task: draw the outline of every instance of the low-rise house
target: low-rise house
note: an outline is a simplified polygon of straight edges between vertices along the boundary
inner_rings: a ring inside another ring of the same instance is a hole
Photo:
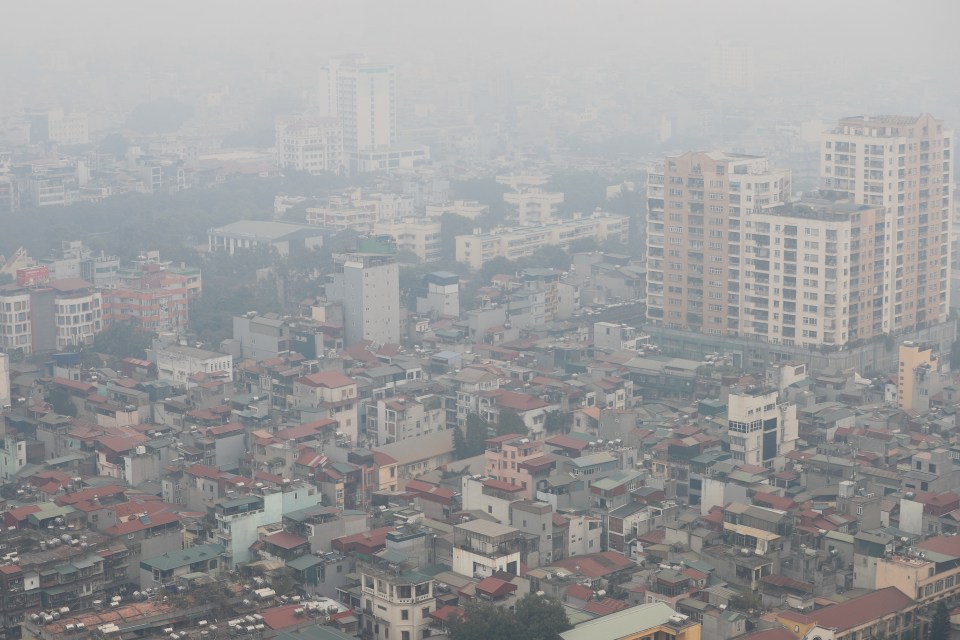
[[[224,551],[224,546],[217,544],[205,544],[146,558],[139,562],[139,585],[141,589],[166,587],[177,584],[177,579],[183,576],[200,573],[215,579],[219,576],[223,566],[222,555]]]

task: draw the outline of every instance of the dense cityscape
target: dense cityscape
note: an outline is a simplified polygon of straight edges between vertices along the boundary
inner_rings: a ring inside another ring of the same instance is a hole
[[[117,25],[144,22],[142,35],[114,32],[62,4],[40,49],[16,32],[0,51],[32,52],[30,59],[0,57],[0,638],[99,640],[927,640],[960,638],[960,204],[953,197],[958,90],[942,80],[954,60],[927,33],[908,29],[895,52],[872,53],[869,75],[857,45],[837,40],[838,57],[799,48],[804,32],[722,33],[766,3],[710,9],[685,0],[672,9],[613,0],[602,17],[572,3],[494,2],[489,13],[419,1],[236,6],[212,2],[187,20],[109,1]],[[877,2],[874,37],[897,32],[893,7]],[[629,35],[647,19],[665,28],[635,41]],[[795,25],[811,25],[811,14],[783,7]],[[945,26],[957,9],[931,0]],[[237,21],[228,34],[212,28],[227,13]],[[148,42],[165,42],[164,56],[144,53]],[[691,8],[704,13],[680,30]]]

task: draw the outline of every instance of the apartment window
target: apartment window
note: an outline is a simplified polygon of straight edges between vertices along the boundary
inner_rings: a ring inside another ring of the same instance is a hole
[[[405,609],[401,609],[401,619],[404,620],[409,620],[409,610]]]

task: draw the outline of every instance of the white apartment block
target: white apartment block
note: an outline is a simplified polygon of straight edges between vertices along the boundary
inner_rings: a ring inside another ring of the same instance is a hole
[[[33,342],[32,335],[31,304],[31,296],[28,290],[19,289],[14,291],[0,291],[0,349],[7,352],[21,349],[24,354],[32,353]]]
[[[280,169],[292,169],[316,175],[323,173],[339,173],[344,166],[342,125],[336,118],[308,118],[301,116],[287,117],[276,120],[276,144],[277,164]]]
[[[782,468],[784,460],[782,456],[794,450],[799,436],[796,404],[779,402],[777,390],[747,390],[738,392],[731,391],[728,398],[728,435],[733,459],[741,463],[759,466]]]
[[[559,206],[564,200],[564,194],[559,192],[550,192],[537,188],[533,188],[518,192],[508,192],[504,194],[504,200],[510,208],[510,219],[520,226],[541,225],[554,222],[558,212]]]
[[[399,395],[366,404],[367,434],[377,446],[421,436],[445,429],[446,415],[441,396],[433,394],[417,396]]]
[[[408,218],[387,222],[378,222],[373,225],[374,234],[391,236],[396,242],[397,251],[408,251],[414,254],[423,262],[435,262],[441,260],[442,246],[441,225],[439,220],[435,219],[413,218]]]
[[[73,145],[89,143],[88,118],[86,113],[74,113],[66,114],[61,110],[57,110],[50,113],[48,136],[50,140],[65,145]]]
[[[439,218],[445,213],[451,213],[472,220],[474,220],[489,213],[489,206],[480,203],[476,201],[457,200],[441,204],[426,204],[426,217],[434,217]]]
[[[336,255],[335,271],[326,289],[328,300],[342,302],[344,311],[345,344],[350,345],[363,340],[369,340],[376,344],[400,343],[399,270],[393,255],[357,254]]]
[[[96,335],[102,328],[102,299],[100,291],[94,289],[90,286],[58,291],[54,299],[55,308],[56,340],[56,348],[60,349],[72,346],[91,345]]]
[[[232,379],[232,372],[233,360],[231,356],[207,350],[186,346],[175,345],[154,351],[155,360],[157,365],[158,379],[172,381],[178,383],[187,383],[194,374],[224,373],[228,379]]]
[[[425,295],[417,297],[417,313],[424,314],[434,313],[440,316],[459,318],[460,313],[459,292],[459,276],[453,273],[443,271],[430,273],[425,275],[422,282],[425,287]]]
[[[101,293],[88,283],[78,279],[53,281],[46,285],[30,289],[24,288],[11,289],[0,292],[0,348],[6,351],[21,350],[24,354],[92,344],[95,336],[103,329]]]
[[[582,216],[568,221],[558,222],[537,227],[498,228],[488,233],[456,236],[456,261],[469,265],[473,269],[479,269],[487,262],[497,257],[505,257],[512,260],[531,255],[539,248],[547,246],[566,248],[575,240],[583,238],[592,238],[600,242],[611,240],[619,242],[626,238],[629,230],[629,221],[626,217],[604,212],[596,212],[589,216]]]

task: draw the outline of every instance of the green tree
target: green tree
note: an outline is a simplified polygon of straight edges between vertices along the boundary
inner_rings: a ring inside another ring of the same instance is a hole
[[[528,433],[528,429],[522,419],[516,411],[505,409],[500,411],[496,428],[496,432],[498,436],[502,435],[517,434],[524,435]]]
[[[586,252],[593,252],[599,250],[600,247],[595,238],[590,237],[585,238],[579,238],[570,243],[569,248],[569,253],[572,254]]]
[[[517,602],[514,615],[516,626],[520,629],[518,637],[527,640],[555,640],[559,638],[561,633],[572,628],[560,601],[529,593]]]
[[[518,261],[522,268],[534,267],[541,268],[551,268],[564,271],[569,269],[572,261],[569,254],[561,248],[557,246],[549,245],[537,249],[530,257]]]
[[[164,97],[151,100],[136,106],[131,113],[127,122],[127,126],[141,133],[169,133],[176,132],[190,117],[192,113],[192,107],[172,98]]]
[[[482,454],[485,450],[485,442],[489,437],[489,424],[476,413],[469,413],[467,418],[465,438],[467,455],[463,457],[469,457]]]
[[[77,416],[78,412],[68,391],[60,386],[53,385],[48,392],[46,399],[54,412],[60,415],[73,417]]]
[[[951,636],[951,629],[950,616],[944,600],[937,603],[937,604],[929,629],[928,640],[948,640]]]
[[[544,429],[548,432],[568,432],[572,421],[572,417],[570,413],[564,413],[558,410],[546,412],[544,424]]]
[[[119,133],[111,133],[103,138],[100,142],[99,149],[102,152],[118,156],[124,156],[130,144],[130,142],[126,137]]]
[[[955,371],[960,370],[960,339],[952,343],[950,353],[949,359],[951,371]]]
[[[459,460],[469,457],[472,455],[465,437],[462,430],[458,426],[454,428],[453,441],[456,459]]]
[[[473,602],[466,605],[463,616],[451,619],[449,624],[451,640],[521,640],[517,630],[514,625],[515,619],[513,613],[489,603]]]
[[[271,588],[280,596],[287,595],[291,595],[294,591],[296,587],[296,583],[292,571],[288,567],[283,567],[273,573],[271,580]]]
[[[130,357],[141,359],[146,359],[146,349],[151,346],[151,334],[137,330],[132,322],[119,322],[113,324],[96,336],[94,344],[94,351],[104,354],[121,358]]]
[[[561,602],[533,594],[528,594],[518,601],[513,611],[498,607],[488,603],[470,603],[465,607],[464,616],[450,620],[450,640],[558,640],[561,632],[572,629]]]
[[[564,193],[564,201],[558,208],[560,214],[566,216],[575,213],[592,214],[596,208],[605,209],[607,205],[606,190],[609,183],[607,179],[595,172],[575,171],[562,171],[554,174],[546,187],[551,190],[559,191]]]
[[[451,182],[451,190],[459,199],[474,200],[489,206],[489,212],[478,220],[480,226],[488,229],[503,223],[506,218],[506,205],[502,196],[510,189],[505,185],[498,183],[494,175],[482,178]]]
[[[453,263],[456,258],[456,236],[461,235],[471,235],[475,225],[471,220],[459,215],[448,212],[442,215],[440,219],[441,235],[441,253],[443,262]]]

